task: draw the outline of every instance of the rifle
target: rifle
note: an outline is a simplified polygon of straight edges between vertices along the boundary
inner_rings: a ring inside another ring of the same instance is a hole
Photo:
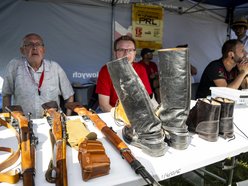
[[[18,129],[19,129],[21,145],[20,144],[21,150],[21,166],[22,172],[21,174],[23,178],[23,185],[26,186],[34,186],[35,184],[34,180],[35,172],[35,152],[36,146],[38,143],[38,139],[34,134],[33,129],[33,125],[29,115],[29,119],[26,118],[23,113],[21,106],[15,105],[14,106],[10,106],[5,108],[12,116],[18,123]]]
[[[67,186],[68,184],[67,176],[66,157],[66,133],[65,120],[64,115],[57,111],[58,106],[56,102],[52,101],[44,104],[42,106],[45,110],[45,115],[47,116],[48,122],[51,126],[52,128],[50,132],[51,138],[52,139],[54,139],[56,146],[56,167],[54,167],[53,160],[50,161],[47,172],[46,173],[46,180],[51,183],[56,183],[56,186]],[[53,170],[55,170],[56,175],[55,179],[52,175]],[[54,143],[52,143],[52,150],[54,147]]]
[[[135,173],[141,175],[144,180],[150,185],[156,186],[160,186],[160,184],[154,179],[140,162],[133,156],[131,151],[128,147],[119,137],[113,130],[112,128],[108,127],[106,123],[95,113],[91,111],[89,111],[85,108],[79,103],[78,102],[74,102],[74,103],[69,102],[65,104],[65,107],[72,110],[78,114],[79,115],[90,119],[96,126],[119,151],[123,159],[125,159],[135,171]]]

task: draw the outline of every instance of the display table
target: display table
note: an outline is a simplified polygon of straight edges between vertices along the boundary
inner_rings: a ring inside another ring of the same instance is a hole
[[[133,146],[129,146],[133,154],[144,166],[150,174],[154,176],[156,180],[162,180],[182,174],[214,163],[223,160],[228,157],[232,157],[244,152],[248,152],[248,140],[246,136],[235,127],[235,139],[231,140],[225,140],[220,137],[217,142],[209,142],[202,139],[195,134],[191,134],[191,142],[189,146],[186,150],[177,150],[170,147],[163,157],[152,157],[144,153],[139,149]],[[98,186],[102,185],[106,186],[119,185],[125,185],[132,186],[145,185],[146,183],[141,176],[135,174],[135,173],[127,162],[121,158],[120,154],[93,125],[89,120],[86,123],[89,129],[97,133],[98,139],[102,142],[111,161],[111,167],[109,175],[92,179],[86,182],[85,183],[82,179],[80,166],[77,157],[77,151],[67,146],[67,160],[68,182],[68,186],[93,186],[91,185]],[[48,133],[50,126],[47,124],[46,119],[34,119],[34,130],[39,139],[39,143],[37,147],[36,156],[36,176],[35,178],[36,186],[51,186],[51,184],[46,181],[44,175],[51,157],[51,146]],[[248,107],[239,105],[235,107],[234,116],[234,122],[247,136],[248,134],[247,121]],[[0,127],[0,146],[7,146],[16,148],[16,139],[9,130],[2,127]],[[121,127],[117,126],[109,113],[99,115],[105,122],[114,129],[121,138]],[[2,153],[0,156],[0,160],[4,159],[7,155]],[[71,119],[79,118],[79,116],[73,116],[68,118]],[[22,185],[21,179],[16,185]],[[11,184],[1,183],[1,186],[9,185]]]

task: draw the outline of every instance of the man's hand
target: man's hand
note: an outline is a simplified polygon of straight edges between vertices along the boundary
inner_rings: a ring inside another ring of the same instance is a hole
[[[242,89],[248,89],[248,76],[246,76],[242,82],[241,85]]]
[[[191,63],[190,65],[191,75],[193,76],[197,74],[197,70],[196,67],[194,67]]]
[[[109,102],[110,102],[110,96],[102,95],[103,94],[98,94],[99,101],[99,105],[100,109],[104,112],[110,112],[112,107]]]
[[[70,96],[66,101],[67,102],[74,102],[74,96]],[[72,114],[72,111],[69,109],[66,110],[66,115],[69,116]]]
[[[238,70],[241,72],[239,73],[244,73],[246,76],[248,73],[248,60],[247,62],[245,61],[242,62],[238,64],[237,63]]]

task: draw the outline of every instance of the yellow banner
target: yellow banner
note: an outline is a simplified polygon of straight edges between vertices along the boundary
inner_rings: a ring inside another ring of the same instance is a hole
[[[132,7],[132,35],[135,40],[136,40],[137,48],[145,48],[158,49],[162,48],[163,38],[163,22],[164,12],[162,7],[161,6],[153,5],[133,4]]]

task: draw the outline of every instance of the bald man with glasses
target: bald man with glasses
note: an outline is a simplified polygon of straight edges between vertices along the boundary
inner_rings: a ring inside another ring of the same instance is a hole
[[[41,106],[44,103],[51,101],[55,101],[60,105],[60,96],[62,96],[64,100],[71,102],[75,99],[73,98],[74,93],[70,83],[65,73],[61,67],[56,62],[44,59],[45,52],[45,48],[43,40],[41,36],[35,33],[30,33],[23,38],[22,45],[20,49],[22,56],[21,58],[15,58],[11,60],[7,66],[2,90],[3,102],[3,111],[7,105],[8,106],[12,105],[12,99],[14,105],[21,105],[25,115],[32,112],[32,118],[43,118],[43,110]],[[67,110],[67,115],[69,115],[71,111]]]

